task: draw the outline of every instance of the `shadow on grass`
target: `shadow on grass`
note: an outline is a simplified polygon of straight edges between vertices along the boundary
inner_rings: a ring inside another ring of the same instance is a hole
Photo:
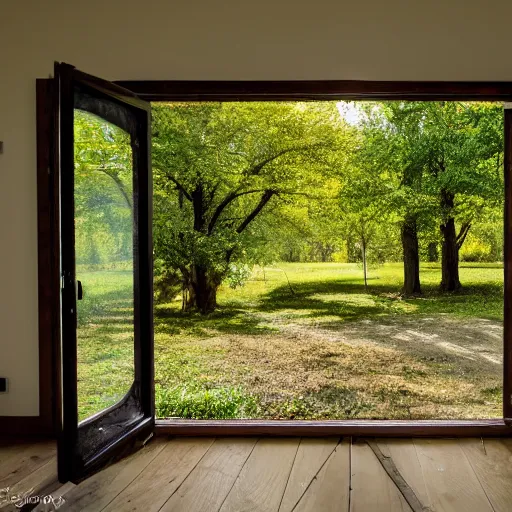
[[[77,310],[79,327],[88,323],[103,324],[128,324],[133,326],[133,292],[132,287],[127,287],[103,293],[88,294],[84,294],[84,298],[78,302]]]
[[[232,305],[219,306],[216,311],[208,315],[202,315],[197,312],[183,312],[175,305],[156,305],[154,320],[156,333],[174,335],[186,334],[187,336],[205,338],[225,334],[252,335],[267,335],[278,330],[277,326],[273,328],[261,314],[278,315],[283,318],[317,319],[315,325],[334,329],[342,323],[404,315],[452,314],[467,317],[476,317],[499,321],[502,315],[503,293],[502,286],[498,283],[473,284],[465,286],[457,293],[442,293],[437,286],[427,285],[423,286],[423,295],[412,298],[405,298],[400,295],[398,287],[380,284],[378,278],[373,278],[367,291],[362,283],[343,280],[314,281],[301,283],[292,283],[293,293],[287,284],[273,289],[245,308]]]
[[[424,285],[422,296],[406,298],[401,296],[397,287],[379,284],[376,278],[366,290],[363,284],[344,281],[318,281],[293,284],[293,294],[287,284],[279,287],[266,294],[255,309],[262,312],[270,313],[289,310],[305,311],[302,317],[338,316],[344,321],[355,321],[379,316],[413,313],[420,314],[450,313],[465,316],[475,316],[495,320],[502,320],[503,288],[499,283],[472,284],[465,286],[457,293],[442,293],[437,286]]]
[[[155,309],[155,314],[154,319],[156,332],[168,334],[180,334],[184,332],[191,336],[208,337],[223,333],[252,335],[267,334],[277,330],[262,324],[261,318],[251,314],[250,311],[226,307],[220,307],[214,312],[208,315],[202,315],[197,312],[183,312],[173,307],[157,306]]]

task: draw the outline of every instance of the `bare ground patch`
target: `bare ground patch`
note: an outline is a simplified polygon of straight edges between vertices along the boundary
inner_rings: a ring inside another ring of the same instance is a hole
[[[426,316],[412,315],[341,323],[327,320],[312,325],[281,316],[257,314],[260,323],[273,328],[273,332],[258,335],[227,333],[220,336],[212,332],[209,337],[193,341],[195,348],[208,354],[208,379],[219,385],[242,386],[261,400],[260,416],[271,418],[403,418],[488,418],[501,417],[502,325],[498,322],[481,319],[461,319],[446,315]]]

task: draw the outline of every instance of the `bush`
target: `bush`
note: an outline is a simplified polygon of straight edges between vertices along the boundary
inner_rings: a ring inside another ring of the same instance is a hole
[[[255,397],[246,393],[241,387],[223,387],[208,389],[199,385],[194,384],[190,385],[183,385],[167,388],[157,385],[155,390],[156,400],[156,417],[162,418],[167,417],[175,417],[193,419],[240,419],[254,417],[258,409]]]
[[[487,262],[492,261],[491,246],[477,239],[472,240],[467,240],[462,247],[459,254],[460,261],[467,262]]]
[[[225,279],[229,285],[231,289],[235,289],[238,287],[242,287],[252,275],[252,269],[249,265],[245,264],[231,264],[228,269],[228,273]]]
[[[164,304],[172,301],[182,292],[183,280],[181,275],[178,271],[162,269],[162,270],[155,268],[155,272],[153,284],[154,286],[154,299],[156,303]]]

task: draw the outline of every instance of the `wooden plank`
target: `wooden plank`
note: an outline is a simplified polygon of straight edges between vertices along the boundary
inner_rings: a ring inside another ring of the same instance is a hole
[[[68,482],[65,484],[57,486],[55,490],[47,493],[40,493],[44,497],[50,495],[50,501],[46,503],[44,501],[40,503],[33,508],[32,512],[54,512],[58,509],[63,510],[68,510],[66,506],[65,507],[66,502],[64,496],[74,488],[77,486],[73,482]],[[21,509],[22,511],[25,509]]]
[[[214,442],[213,438],[183,438],[169,440],[163,449],[137,477],[134,481],[102,510],[109,511],[133,511],[154,512],[158,511],[179,487],[205,454]]]
[[[235,512],[256,511],[267,512],[278,511],[298,448],[300,438],[287,438],[285,439],[262,439],[256,445],[220,510],[224,512]]]
[[[0,479],[5,478],[11,471],[6,464],[9,464],[16,458],[21,461],[23,451],[30,447],[32,447],[34,443],[24,442],[17,442],[4,439],[0,439]]]
[[[298,512],[315,512],[319,511],[326,512],[349,511],[350,481],[350,443],[346,441],[337,446],[312,482],[298,502],[297,507],[289,509]]]
[[[279,510],[281,512],[290,512],[299,501],[314,477],[318,473],[329,457],[334,451],[339,441],[339,437],[333,437],[329,438],[305,438],[301,439],[291,472]]]
[[[54,456],[50,461],[32,472],[24,478],[9,488],[9,496],[16,496],[18,500],[14,503],[0,503],[0,510],[3,512],[13,512],[19,510],[28,498],[45,496],[62,485],[58,482],[57,473],[57,462]]]
[[[417,451],[432,509],[438,512],[444,511],[487,512],[492,512],[492,508],[469,462],[459,444],[454,440],[443,440],[439,439],[423,440],[414,439],[414,443]]]
[[[243,466],[250,455],[257,441],[257,438],[217,439],[205,456],[193,470],[178,490],[174,493],[161,510],[163,512],[176,512],[181,511],[208,512],[219,509],[233,485]]]
[[[411,509],[395,485],[386,473],[375,455],[369,446],[365,442],[356,443],[351,446],[351,471],[352,475],[351,484],[350,512],[367,512],[371,511],[388,512],[411,512]]]
[[[480,482],[495,512],[509,512],[512,508],[512,440],[504,440],[488,439],[484,440],[467,438],[458,441],[468,459]]]
[[[140,474],[158,455],[166,446],[167,440],[163,438],[153,440],[133,454],[93,475],[79,484],[70,488],[63,496],[65,503],[64,509],[69,512],[75,511],[94,512],[102,510],[136,479]]]
[[[0,455],[0,488],[11,487],[25,478],[31,473],[49,462],[56,454],[56,449],[55,442],[51,441],[39,442],[39,443],[15,445],[2,449],[2,455]]]
[[[417,496],[423,507],[429,507],[430,504],[421,466],[419,461],[413,439],[409,438],[407,439],[378,439],[377,443],[383,454],[392,459],[397,469]]]

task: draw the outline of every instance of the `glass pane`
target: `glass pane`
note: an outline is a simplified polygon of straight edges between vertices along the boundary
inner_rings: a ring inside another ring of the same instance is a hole
[[[82,420],[115,404],[129,392],[134,379],[134,264],[133,241],[133,180],[132,151],[129,134],[118,127],[88,112],[75,109],[75,231],[76,275],[83,288],[83,298],[77,302],[78,326],[77,330],[78,384],[78,416]]]

